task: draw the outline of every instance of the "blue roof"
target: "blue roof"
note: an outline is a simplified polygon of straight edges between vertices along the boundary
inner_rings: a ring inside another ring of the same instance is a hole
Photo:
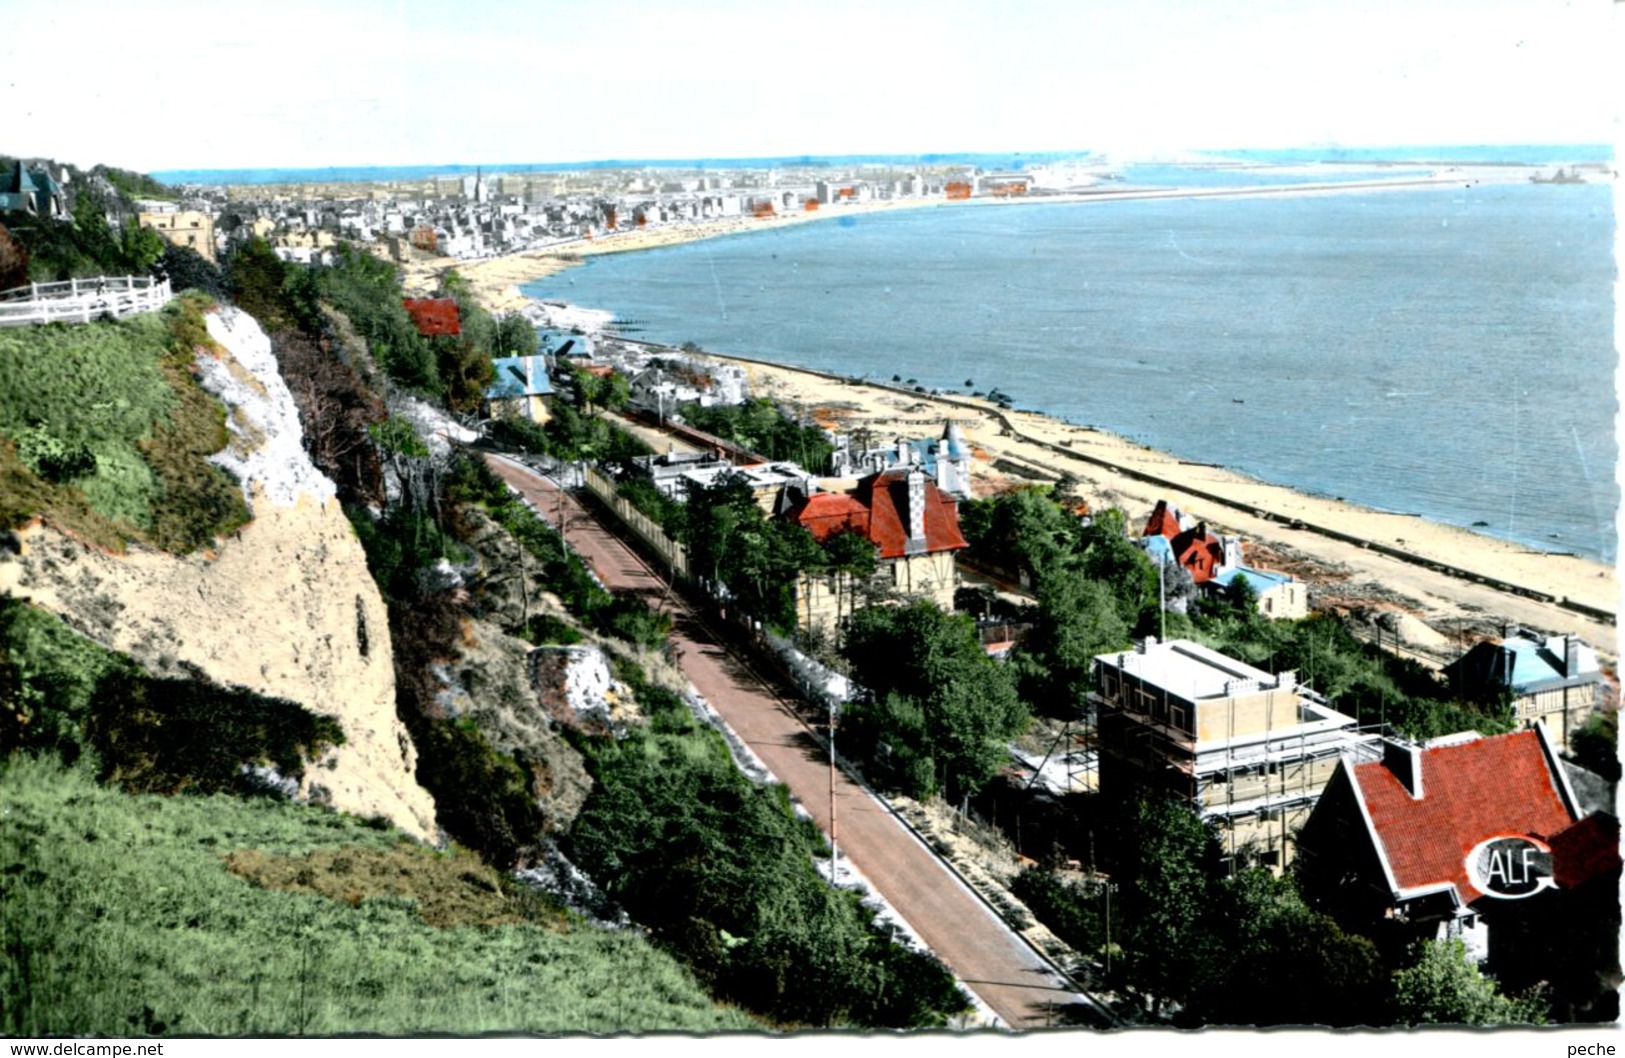
[[[1166,537],[1159,535],[1154,535],[1147,537],[1142,537],[1137,542],[1158,565],[1165,565],[1173,562],[1174,558],[1170,541]]]
[[[1510,684],[1515,691],[1525,692],[1549,681],[1563,681],[1567,679],[1563,670],[1564,659],[1553,654],[1542,642],[1514,635],[1503,640],[1501,644],[1502,649],[1513,656]],[[1581,675],[1593,675],[1582,671]]]
[[[1211,581],[1222,587],[1229,587],[1234,580],[1239,577],[1245,580],[1257,595],[1261,595],[1282,585],[1293,582],[1289,575],[1268,571],[1258,570],[1243,566],[1238,566],[1223,571],[1215,576]]]
[[[507,357],[494,359],[495,378],[486,391],[486,399],[506,399],[530,396],[543,396],[552,395],[554,391],[546,370],[545,358],[539,355],[528,357]]]

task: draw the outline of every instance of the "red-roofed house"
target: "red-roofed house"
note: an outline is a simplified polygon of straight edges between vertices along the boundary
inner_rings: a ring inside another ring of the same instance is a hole
[[[421,335],[427,337],[446,335],[455,336],[460,334],[460,316],[457,302],[450,298],[432,299],[403,299],[403,305]]]
[[[1148,520],[1142,535],[1146,537],[1161,536],[1169,541],[1169,549],[1174,560],[1190,572],[1194,582],[1199,585],[1210,581],[1226,567],[1240,566],[1242,560],[1239,538],[1209,534],[1205,522],[1186,528],[1185,521],[1178,510],[1169,506],[1165,500],[1159,500]]]
[[[1573,788],[1543,725],[1495,737],[1453,736],[1420,746],[1390,740],[1382,761],[1356,764],[1342,762],[1299,836],[1300,870],[1307,896],[1350,928],[1395,931],[1408,939],[1461,937],[1478,958],[1507,955],[1490,947],[1489,923],[1507,922],[1509,941],[1533,915],[1547,919],[1567,892],[1619,865],[1618,849],[1606,839],[1611,830],[1593,817],[1582,820]],[[1498,926],[1496,948],[1503,946],[1503,932]]]
[[[807,529],[820,544],[841,531],[858,532],[877,547],[879,581],[904,596],[930,598],[945,610],[951,610],[958,578],[953,555],[968,545],[960,531],[956,500],[942,491],[917,465],[868,476],[850,493],[817,493],[797,501],[784,516]],[[802,627],[832,631],[841,617],[844,598],[849,606],[858,586],[846,574],[803,575],[798,588],[798,619]]]

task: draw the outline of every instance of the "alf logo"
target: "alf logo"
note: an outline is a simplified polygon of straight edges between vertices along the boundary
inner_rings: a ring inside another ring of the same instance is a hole
[[[1537,840],[1521,836],[1505,836],[1488,839],[1475,846],[1466,859],[1467,872],[1475,887],[1489,895],[1509,899],[1522,899],[1555,885],[1550,848]]]

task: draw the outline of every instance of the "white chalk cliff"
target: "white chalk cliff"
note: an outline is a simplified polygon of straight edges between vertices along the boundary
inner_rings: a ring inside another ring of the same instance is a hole
[[[223,351],[199,352],[202,381],[228,407],[231,444],[214,459],[240,478],[254,518],[212,550],[179,557],[133,546],[124,555],[109,554],[38,522],[20,531],[21,554],[0,553],[0,590],[49,608],[80,632],[162,676],[198,671],[221,684],[291,701],[341,724],[347,742],[307,765],[300,795],[358,815],[382,815],[406,832],[430,841],[437,837],[434,800],[414,780],[415,748],[395,712],[395,681],[387,609],[367,569],[364,553],[335,496],[334,484],[311,463],[303,448],[296,407],[276,365],[269,339],[252,316],[222,307],[208,315],[208,331]]]

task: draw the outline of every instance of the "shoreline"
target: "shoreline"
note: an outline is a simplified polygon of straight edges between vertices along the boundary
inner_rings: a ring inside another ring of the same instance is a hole
[[[754,394],[806,404],[822,421],[867,426],[879,436],[921,436],[950,418],[958,422],[977,455],[972,475],[981,490],[1073,478],[1091,503],[1121,507],[1135,530],[1159,498],[1220,530],[1242,534],[1250,563],[1287,569],[1318,588],[1324,603],[1343,608],[1397,608],[1429,622],[1450,625],[1504,621],[1548,631],[1578,633],[1610,659],[1618,657],[1614,616],[1619,608],[1616,569],[1597,560],[1542,551],[1413,514],[1382,511],[1256,479],[1221,466],[1187,461],[1105,431],[1069,424],[1034,411],[1006,410],[985,399],[915,392],[883,383],[857,382],[826,372],[707,352],[706,357],[745,366]],[[993,467],[999,461],[1027,472],[1014,474]]]
[[[416,259],[403,266],[405,288],[416,296],[430,291],[442,273],[454,269],[467,282],[482,305],[493,314],[522,311],[535,304],[519,287],[582,264],[585,257],[647,250],[851,216],[909,210],[943,208],[1007,208],[1025,206],[1094,204],[1168,198],[1296,197],[1392,191],[1441,190],[1462,186],[1527,183],[1529,167],[1504,166],[1417,176],[1252,186],[1200,187],[1169,187],[1102,184],[1089,190],[950,200],[940,196],[864,202],[761,218],[737,216],[643,228],[622,229],[601,236],[562,241],[546,247],[472,261],[441,257]]]
[[[991,401],[955,394],[932,394],[744,356],[705,352],[705,356],[745,367],[753,394],[805,405],[826,425],[865,426],[881,437],[935,435],[949,417],[958,421],[977,454],[974,470],[979,495],[1028,481],[1074,480],[1093,505],[1122,507],[1133,529],[1159,498],[1187,514],[1245,538],[1249,564],[1285,569],[1309,583],[1317,605],[1343,610],[1398,609],[1453,634],[1483,636],[1501,622],[1581,636],[1611,662],[1618,657],[1615,617],[1620,607],[1616,568],[1598,560],[1549,552],[1407,513],[1381,511],[1259,480],[1219,465],[1187,461],[1102,430],[1070,424],[1037,412],[1002,409]],[[958,201],[928,199],[870,203],[771,219],[741,218],[619,235],[479,262],[461,269],[481,303],[493,312],[537,309],[537,302],[520,292],[517,285],[556,273],[593,254],[634,251],[862,212],[953,206],[989,207],[1133,198],[1329,194],[1525,180],[1524,170],[1508,170],[1495,182],[1460,174],[1428,179],[1229,189],[1141,189],[1076,195]],[[621,337],[626,343],[664,350],[665,344]]]

